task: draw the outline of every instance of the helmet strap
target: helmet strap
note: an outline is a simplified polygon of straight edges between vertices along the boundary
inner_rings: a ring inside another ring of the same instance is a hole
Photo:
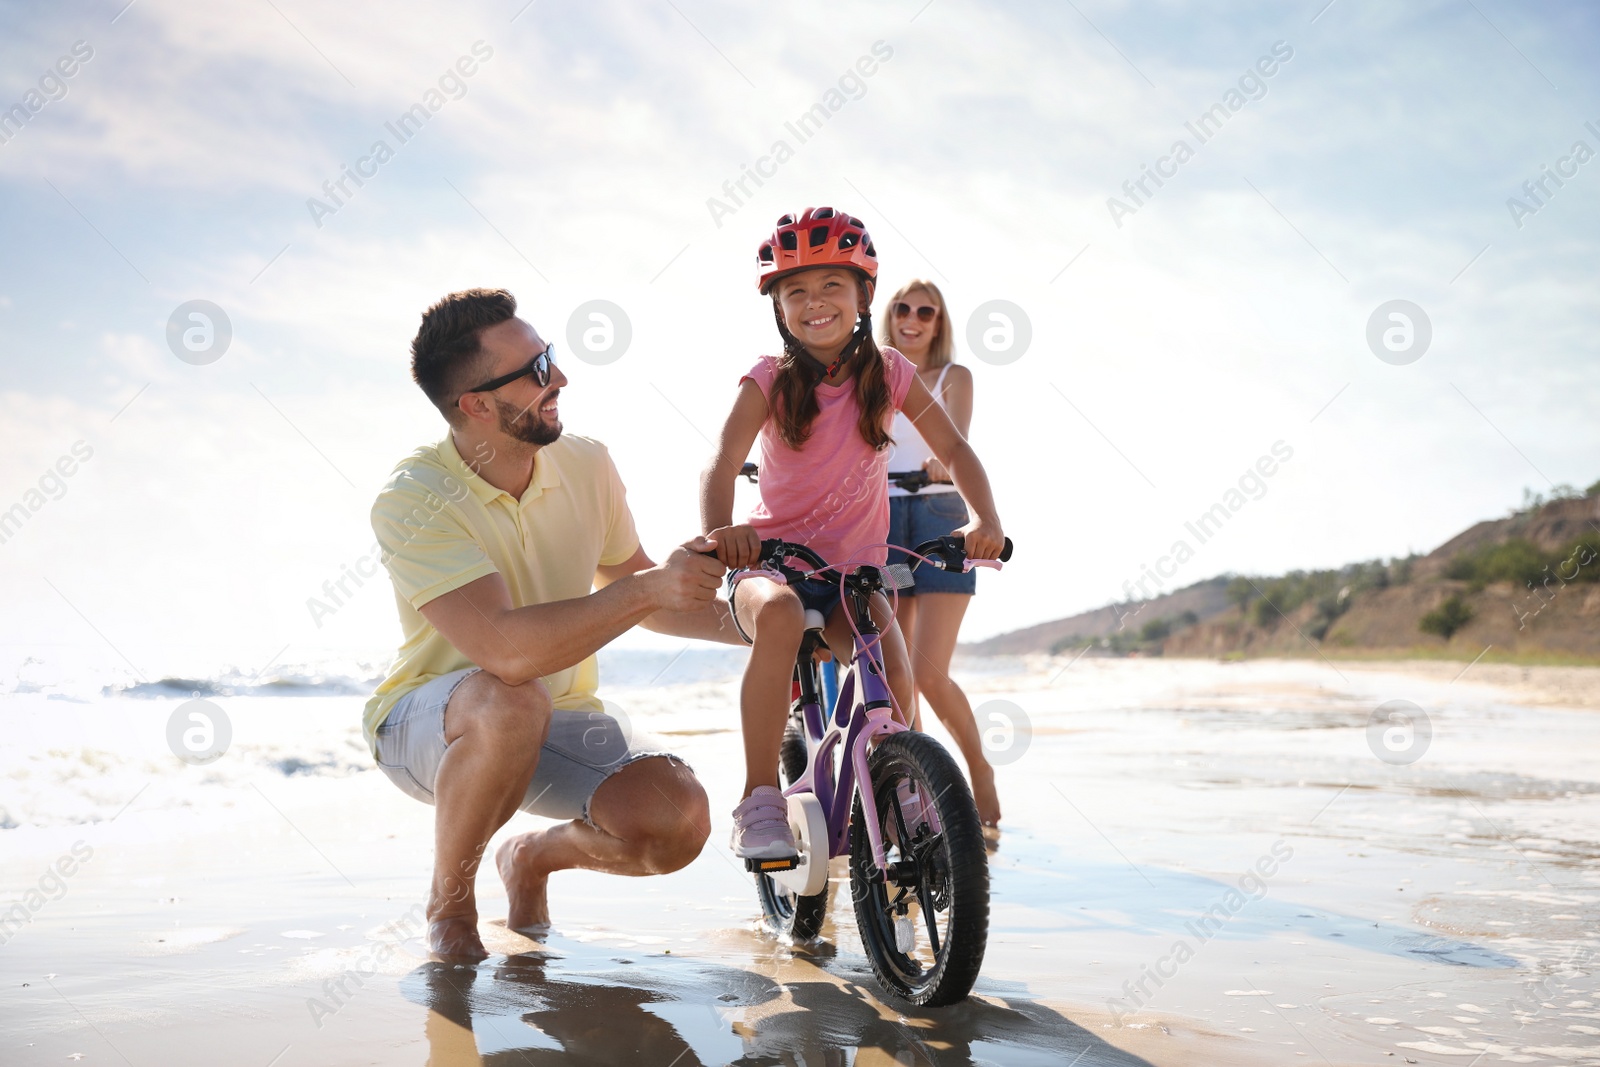
[[[832,363],[825,364],[814,356],[802,345],[797,346],[809,364],[819,372],[819,382],[834,376],[843,365],[859,351],[864,339],[870,335],[871,329],[870,313],[860,314],[858,323],[851,336]]]

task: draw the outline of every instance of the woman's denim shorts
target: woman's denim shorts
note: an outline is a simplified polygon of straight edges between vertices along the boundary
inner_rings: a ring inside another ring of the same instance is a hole
[[[968,511],[959,492],[891,496],[889,543],[912,549],[924,541],[948,535],[969,521]],[[923,593],[952,593],[973,595],[976,588],[976,572],[950,573],[927,563],[916,563],[913,573],[915,586],[900,591],[901,597]],[[891,549],[888,560],[890,564],[913,562],[903,553]]]

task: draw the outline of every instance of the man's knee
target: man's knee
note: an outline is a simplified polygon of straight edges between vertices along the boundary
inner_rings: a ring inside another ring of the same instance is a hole
[[[603,830],[634,845],[641,862],[654,873],[663,874],[682,869],[698,856],[710,834],[709,803],[703,786],[688,768],[664,757],[655,757],[634,763],[603,783],[591,804],[591,816]]]
[[[691,776],[671,790],[671,818],[662,818],[651,828],[646,840],[647,862],[660,873],[667,873],[681,869],[698,857],[709,837],[711,827],[707,795],[698,781]]]
[[[552,711],[552,701],[548,689],[539,679],[512,686],[485,671],[480,670],[463,681],[451,698],[446,715],[446,735],[451,740],[468,733],[487,735],[497,743],[525,751],[536,751],[543,746],[549,729]]]

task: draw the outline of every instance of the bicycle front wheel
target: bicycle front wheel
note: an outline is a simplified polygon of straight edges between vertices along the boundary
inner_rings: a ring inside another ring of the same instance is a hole
[[[888,863],[888,873],[880,871],[873,860],[863,808],[858,798],[853,814],[851,836],[851,885],[859,931],[875,975],[888,992],[917,1006],[942,1006],[965,1000],[977,977],[985,954],[989,919],[989,874],[979,815],[963,775],[946,750],[928,735],[908,730],[879,741],[869,761],[871,784]]]

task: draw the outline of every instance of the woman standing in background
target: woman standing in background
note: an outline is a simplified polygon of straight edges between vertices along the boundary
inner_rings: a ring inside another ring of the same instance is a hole
[[[992,768],[985,757],[972,709],[964,692],[948,675],[963,616],[975,591],[976,573],[954,574],[925,565],[915,569],[916,586],[900,592],[896,617],[910,652],[917,693],[924,698],[952,736],[965,758],[977,808],[986,827],[998,824],[1001,814]],[[918,376],[964,438],[968,434],[973,410],[973,380],[970,370],[954,363],[951,332],[943,295],[933,282],[913,279],[890,297],[882,341],[900,351],[917,369]],[[969,521],[968,513],[945,468],[932,453],[909,418],[897,412],[891,433],[895,443],[888,470],[894,474],[924,469],[932,483],[913,494],[890,483],[891,528],[888,542],[909,548],[957,530]],[[889,563],[908,562],[903,553],[890,551]],[[913,724],[920,725],[920,708],[912,708]]]

